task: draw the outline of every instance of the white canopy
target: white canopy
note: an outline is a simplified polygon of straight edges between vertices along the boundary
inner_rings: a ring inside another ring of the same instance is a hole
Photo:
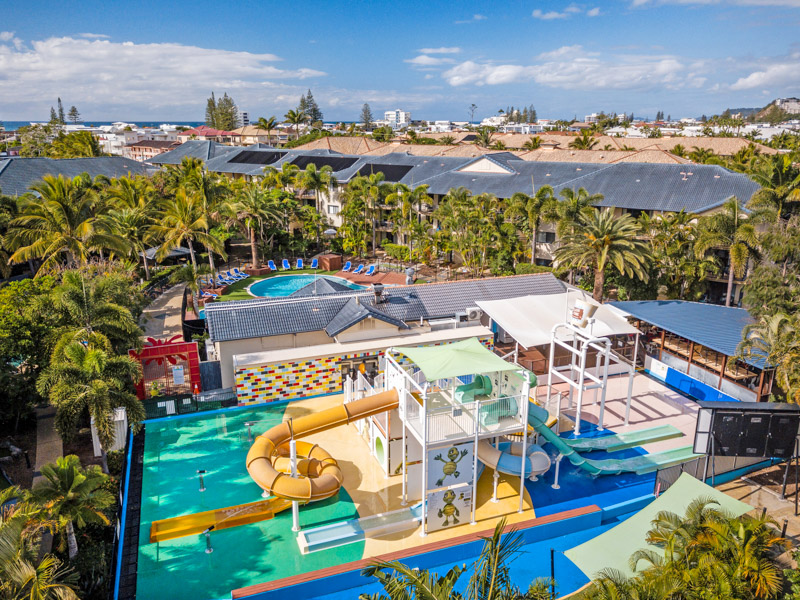
[[[533,295],[501,300],[479,301],[475,303],[524,348],[549,344],[551,340],[551,332],[554,325],[568,321],[569,317],[568,306],[570,311],[577,299],[592,300],[589,295],[580,290],[570,290],[565,294]],[[587,331],[595,337],[626,334],[635,334],[639,332],[613,307],[602,304],[594,314],[595,323],[587,327]]]

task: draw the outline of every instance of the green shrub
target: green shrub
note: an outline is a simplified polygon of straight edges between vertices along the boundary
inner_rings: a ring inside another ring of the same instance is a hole
[[[544,273],[553,272],[553,268],[549,266],[531,264],[529,263],[518,263],[515,268],[516,275],[522,275]]]
[[[384,241],[382,247],[389,257],[402,261],[410,261],[410,251],[408,247],[403,245],[395,244]]]
[[[109,472],[110,475],[117,478],[121,477],[125,450],[121,449],[107,453],[107,460]]]

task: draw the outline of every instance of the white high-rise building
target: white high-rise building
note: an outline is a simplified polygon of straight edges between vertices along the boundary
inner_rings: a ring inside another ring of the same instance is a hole
[[[411,121],[411,113],[397,109],[396,110],[392,110],[384,112],[384,120],[388,122],[389,126],[395,129],[409,125]]]
[[[239,110],[239,119],[241,126],[250,126],[249,112]]]

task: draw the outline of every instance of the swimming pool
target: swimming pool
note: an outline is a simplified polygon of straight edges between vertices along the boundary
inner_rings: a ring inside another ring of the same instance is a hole
[[[359,285],[339,277],[326,276],[310,274],[298,274],[296,275],[283,275],[267,278],[256,282],[249,286],[248,291],[251,295],[261,297],[281,297],[288,296],[302,288],[316,281],[323,279],[340,284],[355,290],[365,289],[365,286]]]

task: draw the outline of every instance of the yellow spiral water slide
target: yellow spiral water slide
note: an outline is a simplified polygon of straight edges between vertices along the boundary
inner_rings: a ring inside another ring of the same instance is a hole
[[[251,478],[268,493],[280,498],[306,503],[326,499],[336,494],[342,484],[343,474],[336,460],[320,446],[306,442],[295,442],[297,455],[297,476],[291,476],[290,451],[290,441],[324,431],[397,408],[399,400],[397,391],[393,389],[312,414],[288,420],[270,429],[256,438],[247,455],[246,466]]]

